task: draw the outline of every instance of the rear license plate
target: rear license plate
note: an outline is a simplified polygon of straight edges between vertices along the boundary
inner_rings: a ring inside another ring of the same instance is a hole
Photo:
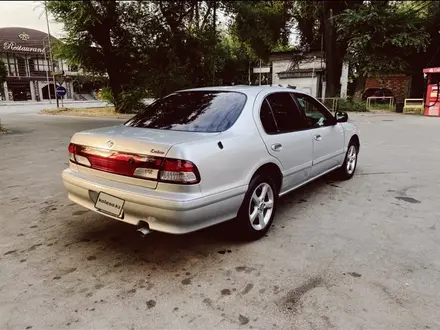
[[[122,212],[125,201],[121,199],[102,192],[100,192],[97,199],[95,204],[95,208],[100,211],[113,215],[120,217],[120,216]]]

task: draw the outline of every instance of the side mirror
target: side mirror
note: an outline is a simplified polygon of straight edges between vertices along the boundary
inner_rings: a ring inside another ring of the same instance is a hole
[[[347,122],[348,120],[348,114],[346,112],[338,111],[335,114],[335,118],[337,122]]]

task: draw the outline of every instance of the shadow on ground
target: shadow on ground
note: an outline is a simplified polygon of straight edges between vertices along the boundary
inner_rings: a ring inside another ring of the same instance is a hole
[[[74,219],[68,222],[70,227],[64,226],[58,227],[60,236],[66,236],[65,228],[69,228],[70,235],[74,241],[65,243],[64,247],[70,249],[79,244],[86,244],[92,249],[94,244],[100,255],[90,256],[94,259],[111,259],[115,254],[120,257],[119,263],[135,263],[140,262],[154,263],[166,270],[168,263],[174,264],[174,268],[178,264],[184,267],[186,260],[193,258],[207,258],[213,255],[223,255],[233,253],[233,250],[247,244],[260,244],[257,242],[246,242],[241,240],[237,232],[235,232],[234,220],[195,232],[183,235],[173,235],[156,232],[152,232],[144,238],[136,231],[136,227],[101,216],[90,211],[76,211]],[[319,193],[320,189],[327,185],[337,185],[333,174],[317,180],[280,199],[277,212],[281,213],[291,208],[293,204],[305,203],[310,195]],[[284,227],[286,221],[294,221],[294,219],[283,220],[279,217],[273,222],[276,227]],[[271,236],[271,230],[267,235]]]

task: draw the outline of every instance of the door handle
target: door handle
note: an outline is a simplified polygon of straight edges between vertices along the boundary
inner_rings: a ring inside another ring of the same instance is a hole
[[[272,145],[271,148],[273,151],[281,151],[282,149],[282,144],[278,143],[276,143]]]
[[[317,134],[319,135],[315,135],[314,138],[316,141],[320,141],[322,139],[321,135]]]

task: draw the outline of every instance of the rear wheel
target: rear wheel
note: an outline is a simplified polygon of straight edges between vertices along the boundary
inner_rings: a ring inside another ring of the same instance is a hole
[[[339,171],[340,178],[343,180],[347,180],[351,178],[352,178],[356,169],[358,156],[358,148],[356,144],[352,142],[350,142],[345,158],[344,162]]]
[[[238,214],[237,220],[241,236],[246,239],[253,240],[259,239],[267,233],[274,218],[278,196],[276,186],[271,178],[257,174],[251,181],[250,185]]]

